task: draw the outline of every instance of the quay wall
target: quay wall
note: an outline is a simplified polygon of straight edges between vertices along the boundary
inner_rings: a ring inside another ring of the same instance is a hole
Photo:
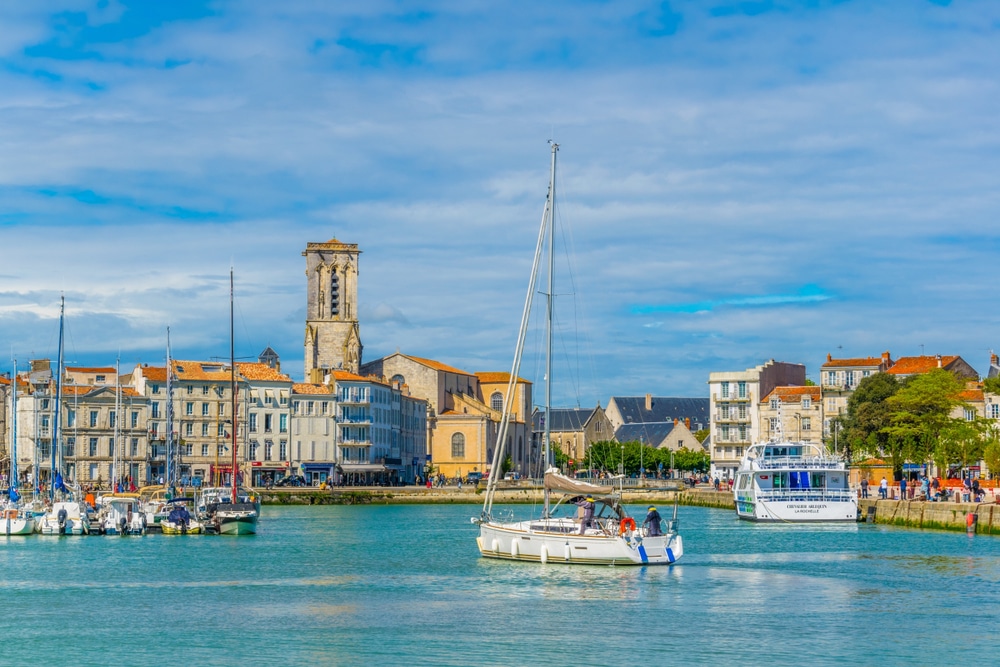
[[[412,486],[408,487],[364,487],[323,490],[312,488],[259,490],[264,505],[342,505],[365,504],[480,504],[484,501],[482,489],[448,487],[430,489]],[[624,490],[622,499],[625,504],[662,503],[673,503],[675,495],[679,493],[679,503],[685,505],[733,509],[734,503],[731,493],[700,489],[678,491],[663,489]],[[497,489],[494,503],[500,504],[539,504],[543,502],[542,489],[537,487],[512,487]]]
[[[947,502],[930,502],[919,500],[884,500],[868,498],[859,500],[860,520],[881,524],[915,528],[960,531],[966,531],[968,526],[968,517],[971,513],[975,517],[973,525],[974,532],[981,534],[1000,535],[1000,504],[995,503]]]

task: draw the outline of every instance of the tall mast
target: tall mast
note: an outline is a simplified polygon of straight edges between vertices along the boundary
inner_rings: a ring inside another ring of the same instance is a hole
[[[170,347],[170,330],[167,326],[166,368],[166,407],[165,416],[166,422],[165,445],[165,472],[164,479],[167,486],[173,485],[174,469],[173,417],[173,374]]]
[[[543,476],[550,463],[551,415],[551,396],[552,346],[552,332],[554,285],[554,220],[556,197],[556,155],[559,147],[557,143],[552,143],[552,148],[549,193],[548,222],[548,285],[546,297],[546,360],[545,383],[545,405],[544,444],[543,448],[544,456]],[[544,516],[549,516],[549,495],[546,487],[544,491]]]
[[[11,448],[10,479],[9,496],[11,500],[16,502],[19,498],[19,480],[17,468],[17,362],[15,358],[13,361],[13,376],[11,386],[11,435]]]
[[[237,503],[237,453],[238,409],[234,341],[234,290],[233,269],[231,266],[230,279],[230,339],[231,373],[232,411],[232,432],[231,436],[232,452],[231,484],[232,488],[232,503]]]
[[[120,356],[116,361],[116,380],[115,415],[113,441],[113,456],[111,478],[112,476],[112,490],[117,491],[118,486],[121,475],[122,460],[124,452],[119,455],[121,410],[120,360]]]
[[[51,442],[50,487],[50,500],[54,502],[55,496],[55,485],[57,470],[57,449],[59,448],[61,439],[60,420],[62,385],[63,350],[64,338],[64,296],[61,296],[60,315],[56,377],[56,387],[54,404],[53,435]]]
[[[552,157],[553,171],[550,177],[550,190],[544,206],[525,302],[510,375],[507,388],[497,439],[492,458],[482,513],[483,518],[490,517],[494,497],[506,443],[510,419],[513,408],[515,393],[526,335],[530,321],[530,317],[546,235],[546,225],[550,223],[552,200],[552,180],[554,176],[555,154],[559,145],[552,143]]]

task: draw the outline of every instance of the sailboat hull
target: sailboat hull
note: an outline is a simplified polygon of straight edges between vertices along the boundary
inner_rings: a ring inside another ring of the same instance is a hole
[[[257,516],[239,517],[217,517],[219,534],[230,535],[242,535],[255,534],[256,530]]]
[[[566,520],[550,519],[503,524],[490,522],[481,523],[477,543],[482,556],[506,560],[569,564],[614,565],[668,565],[678,561],[683,554],[683,543],[680,535],[675,533],[661,536],[642,536],[638,534],[617,535],[612,531],[589,530],[583,535],[578,534],[578,525]]]
[[[5,535],[9,536],[14,535],[29,535],[33,533],[35,529],[35,522],[33,518],[20,513],[14,516],[8,515],[5,511],[5,516],[0,521],[0,532]]]

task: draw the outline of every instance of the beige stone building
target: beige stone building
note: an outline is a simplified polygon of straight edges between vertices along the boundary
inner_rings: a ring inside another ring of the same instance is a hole
[[[391,382],[407,387],[411,395],[427,401],[427,445],[430,465],[440,474],[450,477],[467,476],[469,472],[487,473],[496,441],[509,377],[507,373],[470,373],[433,360],[398,353],[364,364],[362,374],[388,378]],[[515,470],[527,475],[531,451],[530,415],[531,401],[531,383],[519,378],[515,385],[515,395],[507,441],[507,449]]]
[[[880,372],[888,371],[894,364],[889,351],[885,351],[880,357],[833,359],[830,353],[820,369],[820,384],[822,391],[822,398],[824,418],[823,425],[823,437],[836,441],[836,434],[831,432],[831,420],[846,413],[849,399],[858,385],[864,378]]]
[[[599,405],[594,408],[582,409],[576,408],[572,409],[556,408],[551,409],[549,418],[550,442],[553,446],[558,447],[573,463],[573,468],[585,468],[587,453],[594,442],[613,440],[614,434],[611,423],[602,407]],[[536,409],[532,415],[533,430],[532,449],[540,454],[544,442],[545,418],[544,410]],[[531,471],[536,475],[540,471]]]
[[[357,313],[358,261],[360,252],[357,245],[345,243],[332,239],[323,243],[308,243],[303,255],[306,259],[307,299],[305,334],[305,358],[304,373],[307,383],[321,383],[323,371],[342,370],[358,374],[363,352]]]
[[[821,444],[823,437],[823,412],[822,389],[818,386],[783,386],[775,388],[761,400],[759,406],[761,430],[761,439],[766,441],[783,439]]]

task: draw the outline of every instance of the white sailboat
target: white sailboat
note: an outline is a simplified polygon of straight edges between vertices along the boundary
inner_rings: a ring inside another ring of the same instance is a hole
[[[38,529],[40,533],[50,535],[84,535],[90,532],[91,507],[79,498],[79,491],[72,491],[65,484],[61,470],[62,466],[61,412],[64,326],[64,297],[60,307],[60,320],[53,422],[53,436],[51,442],[51,454],[49,499],[46,513],[38,520]]]
[[[238,450],[238,390],[236,376],[234,337],[233,286],[233,272],[231,268],[230,281],[231,368],[232,420],[231,447],[232,454],[231,483],[227,489],[209,488],[202,491],[206,522],[217,534],[243,535],[255,533],[260,511],[259,503],[252,494],[239,486]]]
[[[8,536],[13,535],[31,535],[35,529],[35,521],[31,512],[23,506],[19,488],[19,480],[17,450],[17,364],[15,359],[11,387],[11,442],[9,488],[0,506],[2,510],[2,522],[0,522],[0,533]]]
[[[493,502],[503,458],[514,395],[543,249],[548,246],[548,276],[546,334],[546,367],[544,461],[549,462],[551,382],[553,283],[552,257],[553,250],[557,144],[553,143],[551,149],[550,181],[509,382],[481,515],[471,520],[481,528],[476,542],[483,557],[549,563],[645,565],[674,563],[683,555],[682,539],[677,530],[676,512],[664,528],[659,520],[640,526],[626,513],[617,496],[604,487],[581,482],[561,475],[554,467],[545,472],[544,507],[541,517],[521,522],[494,515]],[[562,494],[554,505],[549,504],[552,493]],[[588,513],[581,516],[578,510],[587,507]]]

